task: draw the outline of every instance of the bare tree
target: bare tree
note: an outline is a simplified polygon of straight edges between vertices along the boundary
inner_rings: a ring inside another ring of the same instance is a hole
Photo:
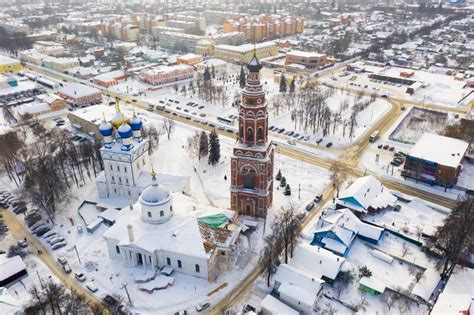
[[[189,154],[193,157],[198,157],[199,160],[201,158],[200,153],[200,141],[201,137],[198,131],[194,131],[196,132],[193,135],[193,136],[188,137],[188,150]]]
[[[330,171],[332,172],[331,175],[331,182],[334,188],[336,189],[337,197],[339,197],[339,193],[343,183],[345,182],[346,176],[344,172],[343,165],[339,162],[338,161],[334,161],[334,162],[331,166]]]
[[[467,256],[469,252],[474,246],[474,216],[474,197],[469,197],[458,201],[455,207],[444,220],[443,225],[439,226],[435,234],[435,247],[443,252],[442,257],[439,262],[439,268],[443,277],[449,277],[459,261],[463,256]]]
[[[383,295],[382,300],[388,310],[388,312],[390,312],[393,306],[400,300],[401,296],[399,293],[391,290],[386,290]]]
[[[163,127],[163,128],[167,134],[167,136],[168,140],[169,140],[171,136],[175,129],[175,126],[176,124],[174,120],[168,118],[164,120]]]

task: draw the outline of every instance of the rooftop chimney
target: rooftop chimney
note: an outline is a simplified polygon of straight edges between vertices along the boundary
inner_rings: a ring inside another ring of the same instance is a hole
[[[127,226],[129,241],[130,243],[134,242],[134,239],[133,226],[130,224],[128,225]]]

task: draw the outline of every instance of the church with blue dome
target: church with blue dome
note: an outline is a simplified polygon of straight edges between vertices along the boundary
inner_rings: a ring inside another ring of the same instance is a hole
[[[142,129],[143,125],[142,121],[134,112],[131,118],[128,117],[121,111],[117,101],[114,115],[111,121],[106,121],[104,116],[104,118],[99,126],[99,131],[103,138],[103,146],[100,151],[104,166],[104,171],[98,177],[96,181],[99,197],[106,198],[125,198],[131,202],[135,202],[143,189],[148,185],[149,179],[143,182],[142,178],[149,176],[149,172],[144,170],[151,168],[147,154],[149,145],[149,141],[142,138]]]

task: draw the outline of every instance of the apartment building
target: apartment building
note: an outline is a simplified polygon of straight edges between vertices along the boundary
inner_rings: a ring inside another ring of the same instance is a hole
[[[294,64],[301,65],[308,69],[313,69],[321,67],[328,63],[328,59],[326,54],[321,54],[295,50],[286,53],[285,65],[290,65]]]
[[[182,64],[171,66],[162,66],[154,68],[146,69],[140,73],[139,78],[145,83],[153,85],[159,85],[166,84],[179,81],[193,78],[193,74],[194,72],[193,67]]]
[[[255,45],[249,44],[245,44],[237,46],[231,45],[216,45],[213,54],[213,58],[215,58],[238,64],[247,63],[252,59],[254,47],[256,50],[256,54],[259,59],[270,57],[278,54],[278,49],[275,43],[271,41],[267,42],[261,43]]]
[[[264,14],[257,16],[250,16],[244,15],[225,20],[223,24],[224,33],[233,32],[243,32],[248,40],[255,42],[298,34],[303,32],[304,28],[304,20],[300,17],[273,15],[269,16]]]

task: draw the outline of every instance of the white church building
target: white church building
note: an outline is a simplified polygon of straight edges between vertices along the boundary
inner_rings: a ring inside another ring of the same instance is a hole
[[[148,152],[150,143],[147,139],[143,139],[141,134],[142,122],[135,113],[131,119],[125,117],[117,105],[115,115],[110,123],[103,120],[98,129],[104,138],[104,146],[99,150],[103,161],[104,170],[97,176],[96,183],[99,197],[104,198],[117,198],[126,199],[131,203],[135,202],[141,193],[150,183],[150,173],[147,169],[151,168]],[[161,181],[166,184],[173,192],[177,191],[189,193],[189,177],[177,176],[172,176],[160,174]]]
[[[137,203],[131,207],[121,210],[115,224],[107,230],[104,234],[110,258],[123,261],[125,266],[158,269],[168,266],[172,267],[175,271],[213,281],[221,272],[225,272],[231,268],[240,230],[236,212],[228,210],[216,210],[197,213],[190,197],[178,192],[173,194],[165,186],[158,184],[157,175],[153,170],[151,185],[142,192]],[[178,198],[178,204],[173,204],[174,198]]]

